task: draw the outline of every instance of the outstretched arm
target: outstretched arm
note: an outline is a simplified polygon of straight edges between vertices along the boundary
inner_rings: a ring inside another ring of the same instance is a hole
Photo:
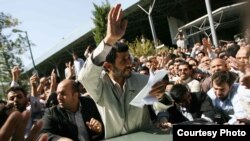
[[[108,15],[107,32],[105,39],[104,37],[104,42],[110,45],[112,45],[122,37],[125,33],[127,25],[127,20],[123,20],[123,12],[121,6],[121,4],[118,4],[110,10]]]

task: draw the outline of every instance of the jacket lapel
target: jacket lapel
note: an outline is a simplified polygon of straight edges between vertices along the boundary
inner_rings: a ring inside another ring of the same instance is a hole
[[[58,116],[63,123],[63,125],[65,125],[69,130],[73,136],[73,137],[77,137],[78,135],[77,127],[74,123],[74,122],[70,120],[65,110],[61,108],[58,106],[58,110],[61,115],[62,116]]]

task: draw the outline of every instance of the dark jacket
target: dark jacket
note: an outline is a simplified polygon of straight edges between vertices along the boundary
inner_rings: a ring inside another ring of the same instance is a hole
[[[211,102],[208,97],[205,93],[191,93],[192,99],[190,107],[188,108],[188,112],[191,113],[192,116],[194,120],[197,119],[201,118],[202,113],[203,114],[213,120],[214,120],[215,112],[215,110]],[[171,124],[172,123],[179,123],[184,122],[189,120],[184,116],[182,114],[179,108],[175,103],[172,107],[168,108],[164,115],[164,113],[160,113],[159,116],[160,117],[165,116]]]
[[[47,133],[49,137],[49,141],[57,140],[61,137],[66,137],[71,139],[75,141],[78,141],[78,134],[77,125],[70,121],[66,112],[66,111],[58,106],[54,106],[46,110],[43,117],[44,123],[44,125],[41,131],[41,133]],[[91,98],[87,97],[81,97],[80,100],[82,109],[81,111],[84,123],[88,133],[89,133],[89,137],[92,141],[93,140],[103,139],[104,135],[104,132],[100,134],[96,134],[96,133],[90,130],[86,124],[87,121],[90,121],[91,118],[94,118],[98,120],[102,123],[103,129],[104,130],[104,126],[97,108],[94,102]],[[83,124],[81,123],[76,123],[79,124]]]

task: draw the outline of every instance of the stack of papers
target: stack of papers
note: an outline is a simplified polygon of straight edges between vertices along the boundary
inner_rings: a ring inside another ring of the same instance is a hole
[[[137,107],[141,107],[141,108],[145,105],[152,105],[153,103],[158,101],[158,99],[154,97],[149,95],[149,93],[152,89],[152,86],[157,83],[157,82],[162,81],[162,80],[167,73],[168,72],[164,69],[160,70],[158,70],[154,72],[150,72],[150,76],[148,82],[145,86],[139,93],[130,103],[132,105]]]

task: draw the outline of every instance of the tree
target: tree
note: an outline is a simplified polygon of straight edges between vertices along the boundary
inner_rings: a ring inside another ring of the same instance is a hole
[[[94,17],[93,19],[92,17],[92,19],[94,23],[95,27],[92,32],[93,32],[94,36],[94,37],[96,44],[99,44],[103,38],[104,38],[106,34],[107,22],[107,18],[106,18],[110,9],[110,5],[107,0],[106,3],[102,3],[102,6],[99,6],[94,3],[93,4],[95,9],[92,13]]]
[[[143,56],[147,56],[154,55],[155,53],[154,45],[152,41],[147,39],[146,40],[143,36],[140,38],[137,37],[132,43],[128,43],[129,49],[133,56],[137,56],[138,57]]]
[[[24,53],[27,49],[27,43],[25,39],[26,38],[19,34],[15,34],[12,32],[2,32],[6,30],[14,27],[20,23],[17,19],[8,14],[5,14],[1,12],[0,15],[0,88],[2,89],[2,93],[0,90],[0,94],[4,93],[5,87],[7,84],[8,86],[11,79],[11,68],[13,68],[13,66],[17,66],[22,67],[22,61],[20,57],[17,55],[20,55]]]

